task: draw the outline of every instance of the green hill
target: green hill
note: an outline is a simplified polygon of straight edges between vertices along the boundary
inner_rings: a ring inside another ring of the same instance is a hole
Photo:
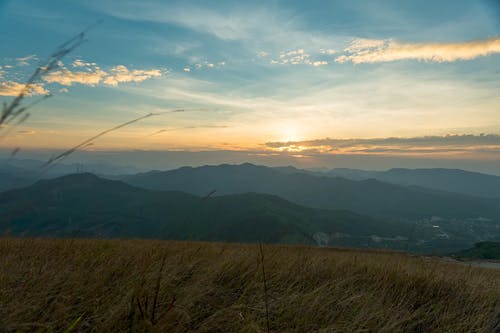
[[[347,211],[337,211],[306,208],[271,195],[250,193],[215,197],[201,197],[179,192],[166,192],[140,189],[121,182],[103,179],[90,174],[77,174],[41,181],[24,189],[12,190],[0,194],[0,214],[3,218],[3,230],[13,235],[24,236],[126,238],[145,238],[242,242],[256,242],[261,241],[273,243],[334,244],[356,246],[370,246],[403,248],[407,245],[402,237],[411,232],[408,225],[377,220]],[[399,241],[386,242],[372,239],[374,235],[383,239],[400,237]],[[336,238],[327,235],[345,235]]]
[[[500,242],[480,242],[475,244],[473,248],[463,250],[453,254],[454,258],[455,257],[467,259],[479,259],[496,260],[500,260]]]

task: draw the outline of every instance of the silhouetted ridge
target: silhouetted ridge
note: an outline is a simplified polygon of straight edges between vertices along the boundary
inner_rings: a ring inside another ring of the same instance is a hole
[[[254,242],[262,241],[278,243],[329,244],[402,248],[404,244],[400,241],[394,244],[374,243],[370,236],[375,235],[392,238],[407,234],[410,226],[381,221],[346,211],[333,211],[307,208],[270,194],[248,193],[210,197],[202,197],[176,191],[158,191],[137,188],[118,181],[107,180],[88,173],[81,173],[39,182],[26,188],[0,193],[0,211],[10,218],[8,228],[11,235],[74,237],[119,237],[205,240],[210,241]],[[349,235],[341,239],[329,238],[331,234]],[[317,239],[318,234],[324,235]]]
[[[195,168],[183,168],[151,174],[141,174],[123,177],[124,181],[134,186],[158,190],[177,190],[199,195],[203,195],[216,189],[215,195],[219,195],[252,192],[273,194],[296,203],[310,207],[330,209],[345,209],[364,214],[400,220],[404,220],[436,216],[448,218],[460,218],[485,217],[500,221],[500,206],[497,201],[435,190],[395,184],[370,177],[357,180],[311,173],[306,171],[266,167],[247,164],[237,165],[204,166]]]
[[[73,189],[103,190],[101,189],[110,190],[112,189],[117,190],[129,190],[134,189],[134,187],[117,180],[111,180],[99,177],[91,173],[79,173],[62,176],[57,178],[40,180],[33,185],[34,188],[45,187],[50,188]]]
[[[496,176],[456,169],[433,168],[431,169],[413,169],[395,168],[385,171],[370,171],[354,169],[339,168],[317,174],[331,176],[342,177],[354,180],[361,180],[370,178],[399,185],[423,187],[438,190],[463,194],[493,198],[500,198],[500,177]]]

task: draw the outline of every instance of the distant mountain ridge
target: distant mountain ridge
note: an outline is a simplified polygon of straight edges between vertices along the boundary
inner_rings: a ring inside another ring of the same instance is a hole
[[[441,168],[423,169],[413,169],[395,168],[384,171],[372,171],[353,169],[339,168],[321,172],[317,174],[335,177],[341,177],[354,180],[376,179],[382,181],[402,185],[413,185],[433,189],[464,194],[471,195],[494,198],[500,198],[500,177],[496,176],[456,169],[445,169]]]
[[[251,192],[273,194],[301,205],[309,207],[331,209],[344,209],[367,215],[396,219],[415,219],[433,216],[456,218],[484,217],[500,221],[500,199],[482,198],[422,188],[392,184],[374,179],[356,180],[344,178],[320,175],[302,170],[290,168],[273,168],[246,163],[239,165],[231,165],[225,164],[216,166],[186,167],[168,171],[157,171],[121,177],[122,180],[134,186],[157,190],[176,190],[198,195],[203,195],[215,190],[217,195],[232,194]]]
[[[408,186],[416,186],[431,189],[462,194],[492,198],[500,198],[500,176],[491,175],[457,169],[431,168],[413,169],[395,168],[384,171],[375,171],[345,168],[325,169],[317,170],[299,169],[292,166],[272,167],[272,169],[287,174],[301,173],[311,175],[345,178],[352,180],[364,180],[373,179],[392,184]],[[106,176],[111,179],[125,179],[115,175],[126,174],[131,176],[132,168],[108,164],[59,164],[40,175],[41,166],[45,163],[43,161],[24,159],[0,159],[0,192],[29,185],[41,178],[52,178],[74,173],[79,168],[84,171]],[[158,170],[153,170],[142,174],[151,174],[165,172]]]
[[[104,179],[86,173],[65,176],[54,179],[40,181],[29,187],[0,193],[0,215],[4,224],[0,226],[0,231],[19,236],[130,238],[158,238],[162,239],[249,242],[263,241],[272,243],[335,244],[335,239],[319,239],[317,234],[323,235],[338,234],[350,236],[340,240],[342,244],[354,246],[374,246],[385,247],[384,243],[374,243],[372,236],[392,238],[408,234],[410,227],[373,219],[346,211],[334,211],[306,208],[271,195],[251,193],[214,197],[200,197],[180,192],[162,192],[137,188],[118,181]],[[398,245],[393,242],[391,246],[402,247],[405,243],[400,241]]]
[[[30,159],[18,159],[10,158],[8,159],[0,159],[0,192],[16,188],[24,187],[33,184],[38,180],[43,179],[49,179],[75,173],[84,171],[99,174],[105,174],[110,175],[137,172],[140,170],[129,167],[124,167],[103,163],[95,163],[79,164],[81,163],[67,164],[60,163],[52,165],[50,168],[44,168],[45,161]]]

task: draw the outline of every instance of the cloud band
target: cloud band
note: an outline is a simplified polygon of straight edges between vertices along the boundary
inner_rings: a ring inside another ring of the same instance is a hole
[[[334,60],[338,63],[352,62],[354,64],[367,63],[388,62],[409,59],[433,62],[451,62],[459,60],[471,60],[483,56],[500,53],[500,37],[481,40],[477,40],[458,43],[403,43],[390,40],[380,40],[358,39],[353,40],[350,45],[344,50],[346,54],[339,56]]]

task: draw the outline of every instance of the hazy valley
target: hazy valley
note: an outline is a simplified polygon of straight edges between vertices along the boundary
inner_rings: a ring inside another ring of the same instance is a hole
[[[475,242],[500,240],[500,206],[496,198],[475,196],[424,188],[418,184],[398,185],[373,179],[359,180],[328,176],[294,168],[272,168],[247,164],[179,168],[163,172],[159,171],[123,176],[104,176],[115,180],[110,180],[87,173],[73,174],[34,182],[35,172],[25,171],[25,179],[19,184],[32,185],[7,191],[0,195],[0,209],[3,215],[4,234],[23,236],[120,238],[152,238],[159,239],[310,244],[321,246],[346,246],[396,249],[415,252],[447,254],[471,247]],[[495,180],[495,176],[481,175]]]

